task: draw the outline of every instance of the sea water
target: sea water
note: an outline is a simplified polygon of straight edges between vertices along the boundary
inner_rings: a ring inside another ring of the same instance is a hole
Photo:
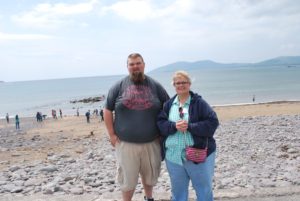
[[[300,100],[300,66],[296,67],[276,66],[267,66],[265,67],[243,67],[221,68],[206,69],[191,71],[189,73],[192,79],[192,84],[191,89],[199,94],[212,105],[221,105],[238,104],[251,103],[254,95],[256,103],[280,101]],[[174,87],[170,85],[170,82],[172,73],[171,72],[168,79],[164,79],[165,75],[159,76],[158,77],[165,86],[169,86],[167,91],[172,91],[173,95],[175,92]]]
[[[274,66],[259,67],[234,67],[203,69],[189,71],[192,81],[191,90],[201,95],[209,104],[214,105],[240,104],[251,103],[255,94],[255,102],[287,101],[288,100],[300,100],[300,67]],[[75,115],[77,108],[82,115],[88,110],[100,109],[103,105],[104,101],[93,103],[77,103],[73,104],[69,101],[98,96],[106,95],[110,87],[118,80],[119,80],[127,75],[118,75],[116,76],[104,76],[62,79],[0,83],[0,117],[3,119],[7,112],[11,117],[18,113],[20,117],[29,116],[35,116],[37,111],[44,113],[42,114],[50,115],[52,109],[58,110],[62,108],[63,114]],[[176,93],[171,83],[173,72],[164,72],[162,73],[151,73],[149,75],[160,82],[166,89],[171,97]]]

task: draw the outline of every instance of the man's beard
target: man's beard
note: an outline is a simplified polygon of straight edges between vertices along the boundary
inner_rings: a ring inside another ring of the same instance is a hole
[[[131,80],[136,84],[142,83],[145,77],[143,72],[138,71],[136,72],[132,72],[130,75]]]

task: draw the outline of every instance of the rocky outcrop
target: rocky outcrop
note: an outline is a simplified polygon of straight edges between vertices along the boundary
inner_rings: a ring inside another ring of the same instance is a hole
[[[73,100],[69,102],[74,104],[79,102],[84,103],[93,103],[102,101],[106,98],[105,97],[103,94],[102,96],[92,97],[81,99],[77,100]]]

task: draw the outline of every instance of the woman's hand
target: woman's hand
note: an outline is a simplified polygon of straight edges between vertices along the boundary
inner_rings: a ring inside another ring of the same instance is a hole
[[[188,122],[184,120],[180,120],[176,122],[176,129],[181,132],[184,133],[187,131],[188,126]]]

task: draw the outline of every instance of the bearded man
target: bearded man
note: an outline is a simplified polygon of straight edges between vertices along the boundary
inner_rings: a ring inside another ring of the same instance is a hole
[[[161,157],[159,139],[159,131],[156,122],[158,113],[162,109],[163,103],[169,99],[167,92],[157,81],[144,74],[145,64],[142,56],[136,52],[128,56],[127,61],[127,66],[129,75],[118,82],[110,89],[108,93],[104,111],[104,120],[109,136],[111,144],[115,149],[117,161],[117,178],[122,193],[123,201],[131,201],[138,181],[139,175],[141,175],[141,179],[144,189],[145,197],[145,201],[154,201],[152,194],[153,187],[157,182],[160,171],[161,161]],[[113,111],[116,113],[113,119]]]

